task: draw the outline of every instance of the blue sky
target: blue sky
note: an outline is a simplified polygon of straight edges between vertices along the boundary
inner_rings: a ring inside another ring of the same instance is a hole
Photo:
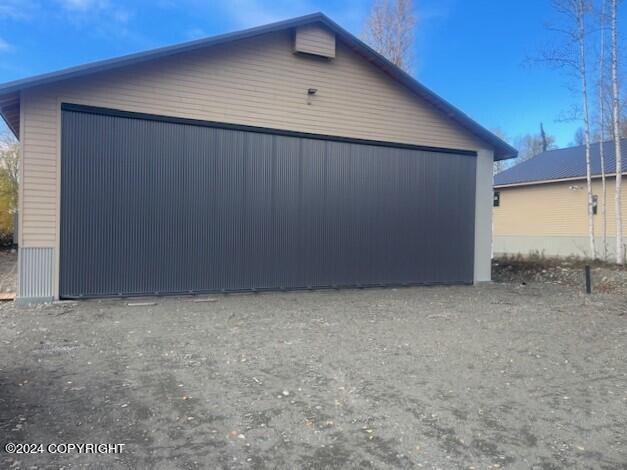
[[[567,80],[554,71],[525,65],[525,61],[551,40],[544,27],[551,0],[530,0],[523,2],[488,0],[416,0],[416,13],[419,19],[413,72],[416,78],[488,128],[500,128],[511,138],[537,130],[541,120],[549,133],[556,135],[558,144],[564,146],[571,142],[579,122],[562,122],[561,118],[578,100],[567,87]],[[0,83],[87,62],[244,28],[321,10],[354,34],[360,35],[371,5],[371,1],[289,0],[262,1],[258,0],[0,0]]]

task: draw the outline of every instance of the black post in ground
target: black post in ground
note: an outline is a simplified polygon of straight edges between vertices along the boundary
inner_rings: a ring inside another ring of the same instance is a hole
[[[585,265],[585,274],[586,292],[587,294],[591,294],[591,288],[592,290],[591,281],[591,270],[590,265]]]

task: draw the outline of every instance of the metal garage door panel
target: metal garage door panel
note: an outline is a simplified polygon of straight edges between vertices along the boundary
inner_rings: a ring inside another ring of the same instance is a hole
[[[334,286],[473,282],[475,157],[289,136],[64,110],[62,139],[61,262],[60,293],[62,297],[98,296]]]

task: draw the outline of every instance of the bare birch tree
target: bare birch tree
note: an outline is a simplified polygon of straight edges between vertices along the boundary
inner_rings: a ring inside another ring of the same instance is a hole
[[[586,21],[591,8],[590,0],[552,0],[554,10],[561,16],[562,24],[555,26],[550,26],[549,30],[562,36],[563,42],[559,47],[544,51],[539,60],[558,68],[573,71],[577,77],[582,108],[581,110],[583,123],[586,167],[587,195],[588,230],[590,254],[593,259],[597,257],[594,230],[594,217],[591,172],[590,143],[590,121],[587,74],[587,25]]]
[[[603,259],[607,262],[608,256],[607,233],[607,188],[605,164],[605,151],[604,147],[605,137],[605,99],[604,95],[605,85],[605,38],[607,22],[606,17],[606,0],[600,0],[601,4],[599,19],[600,40],[599,61],[599,79],[598,86],[599,100],[598,104],[599,110],[599,150],[602,188],[601,214],[602,220]]]
[[[413,61],[412,53],[416,20],[412,0],[375,0],[369,17],[365,26],[364,39],[370,46],[393,63],[408,73]]]
[[[617,29],[618,0],[611,0],[611,11],[610,15],[611,29],[611,70],[612,92],[612,109],[613,129],[615,148],[616,174],[615,179],[615,190],[616,244],[616,264],[623,265],[625,258],[622,231],[622,212],[621,201],[622,179],[622,163],[620,125],[620,97],[618,83],[618,59],[619,55],[617,38],[618,34]]]
[[[588,94],[586,56],[586,13],[589,9],[585,0],[575,0],[574,4],[577,22],[579,57],[579,73],[580,77],[584,126],[584,135],[586,166],[587,195],[588,203],[588,230],[591,255],[593,259],[597,258],[594,231],[594,223],[593,200],[592,186],[590,142],[590,118]]]

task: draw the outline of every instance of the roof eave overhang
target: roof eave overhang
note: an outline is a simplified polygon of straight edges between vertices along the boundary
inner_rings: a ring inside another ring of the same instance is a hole
[[[528,181],[515,183],[505,184],[493,184],[494,189],[503,189],[521,187],[541,185],[576,181],[586,181],[586,176],[576,176],[574,177],[569,177],[556,179]],[[590,179],[597,180],[603,177],[600,175],[592,175]],[[604,176],[607,178],[611,178],[616,176],[616,173],[609,173]],[[627,176],[627,172],[624,172],[620,175]]]

